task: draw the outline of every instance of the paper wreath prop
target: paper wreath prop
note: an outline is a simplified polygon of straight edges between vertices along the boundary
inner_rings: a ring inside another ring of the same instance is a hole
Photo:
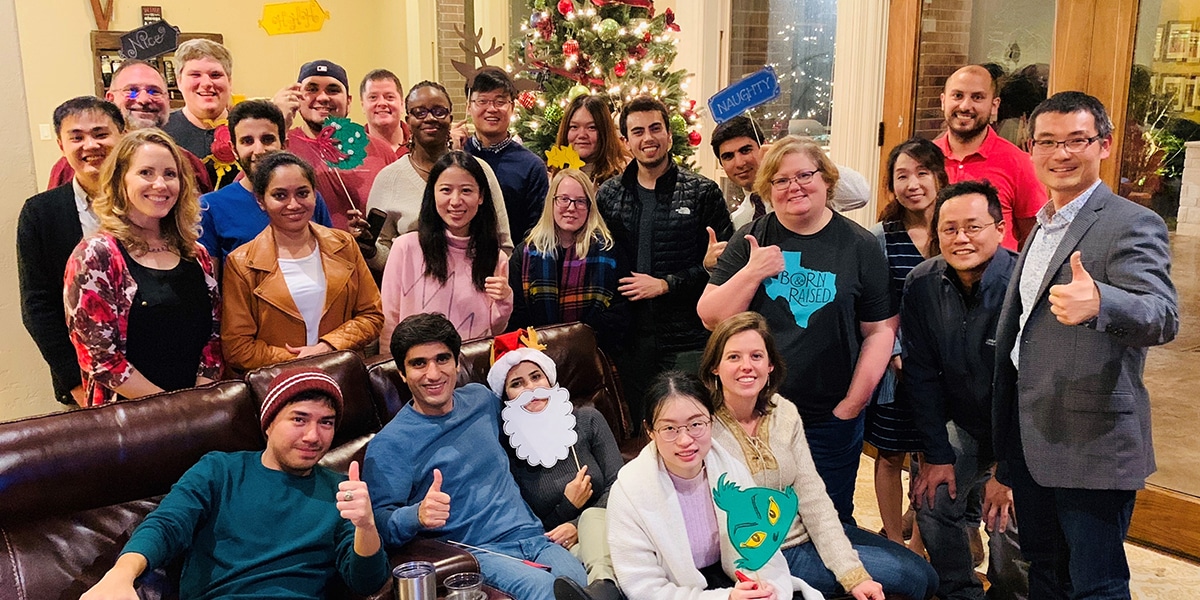
[[[332,139],[335,142],[340,155],[335,159],[327,158],[325,162],[331,167],[338,169],[352,169],[362,165],[366,158],[369,139],[364,127],[353,122],[349,119],[330,116],[324,122],[324,128],[333,128]]]
[[[754,487],[743,489],[731,481],[726,480],[727,474],[721,474],[712,495],[716,506],[726,512],[728,536],[741,558],[734,562],[736,567],[753,571],[762,568],[780,548],[797,514],[798,498],[791,485],[782,491],[765,487]]]

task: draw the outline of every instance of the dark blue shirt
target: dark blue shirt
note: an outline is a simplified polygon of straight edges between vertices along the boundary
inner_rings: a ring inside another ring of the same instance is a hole
[[[504,195],[503,199],[508,216],[510,231],[515,245],[523,241],[540,218],[549,189],[549,180],[545,163],[529,150],[511,138],[494,146],[483,147],[476,137],[471,137],[465,145],[466,152],[486,162],[493,170]]]
[[[926,459],[933,464],[953,464],[956,456],[948,438],[946,423],[952,420],[978,440],[980,451],[986,461],[991,449],[991,409],[997,322],[1017,255],[1001,246],[986,268],[980,281],[969,291],[963,286],[955,270],[940,255],[925,261],[911,271],[907,279],[901,310],[903,374],[901,384],[913,407],[914,420],[924,442]]]

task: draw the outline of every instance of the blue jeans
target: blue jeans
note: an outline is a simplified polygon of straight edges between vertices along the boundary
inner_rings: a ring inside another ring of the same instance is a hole
[[[853,517],[855,485],[862,451],[865,414],[865,410],[855,419],[844,421],[832,416],[823,421],[803,424],[816,469],[825,484],[826,491],[838,513],[839,521],[852,526],[856,524]]]
[[[1129,586],[1130,574],[1123,544],[1133,510],[1136,492],[1132,490],[1097,490],[1043,487],[1034,481],[1023,459],[1010,460],[1016,511],[1021,517],[1021,551],[1029,562],[1029,596],[1031,600],[1129,599],[1131,595]]]
[[[950,443],[956,455],[954,468],[957,491],[956,498],[951,500],[946,484],[938,486],[933,507],[923,506],[917,510],[917,521],[931,564],[940,576],[938,596],[941,600],[981,600],[985,598],[983,586],[976,574],[967,532],[968,528],[980,526],[971,515],[980,513],[984,485],[991,479],[992,451],[988,448],[980,449],[977,439],[951,421],[947,426]],[[989,550],[988,579],[992,586],[985,597],[1000,600],[1028,598],[1028,566],[1020,557],[1016,520],[1012,519],[1004,534],[996,532],[989,536]]]
[[[471,551],[478,562],[486,584],[514,598],[534,600],[554,600],[553,584],[556,577],[565,576],[582,585],[587,585],[587,576],[582,564],[563,547],[553,543],[544,534],[518,541],[488,544],[479,547],[508,556],[501,556],[489,552]],[[550,572],[528,566],[511,557],[533,561],[552,568]]]
[[[925,560],[910,550],[885,538],[849,525],[844,525],[844,530],[864,567],[873,579],[879,583],[887,594],[901,594],[917,600],[925,600],[933,596],[938,586],[938,575]],[[849,593],[849,589],[844,591],[833,573],[825,566],[813,543],[809,541],[794,547],[782,550],[792,575],[800,578],[826,596]]]

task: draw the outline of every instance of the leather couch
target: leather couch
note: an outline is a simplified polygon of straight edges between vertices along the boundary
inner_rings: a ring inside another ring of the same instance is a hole
[[[263,449],[266,445],[258,424],[257,411],[270,379],[282,369],[297,366],[318,366],[339,381],[345,397],[345,410],[324,465],[344,473],[351,459],[361,459],[368,441],[410,398],[391,357],[378,357],[365,363],[353,352],[339,352],[252,371],[245,378],[129,401],[0,423],[0,600],[77,599],[112,566],[131,533],[181,475],[207,452]],[[557,362],[560,383],[571,391],[574,402],[593,405],[605,416],[625,450],[641,443],[631,436],[628,412],[609,361],[596,347],[594,333],[584,325],[572,324],[538,330],[548,355]],[[437,541],[420,539],[390,554],[394,565],[409,560],[431,560],[437,566],[438,582],[451,573],[479,569],[471,554]],[[489,367],[490,339],[464,343],[460,365],[459,382],[484,381]],[[173,598],[179,573],[177,563],[138,580],[142,598]],[[347,589],[331,589],[330,598],[354,598]],[[372,598],[390,598],[393,594],[390,584]],[[491,589],[490,598],[506,597]]]

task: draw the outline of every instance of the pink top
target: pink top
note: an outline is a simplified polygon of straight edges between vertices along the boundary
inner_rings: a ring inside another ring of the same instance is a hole
[[[1018,247],[1014,232],[1014,218],[1033,218],[1048,199],[1044,185],[1037,179],[1030,156],[989,127],[984,142],[976,152],[961,158],[952,156],[946,133],[933,140],[946,156],[945,167],[950,183],[968,180],[987,180],[997,189],[1006,227],[1002,246],[1017,252]]]
[[[448,277],[444,285],[425,275],[425,263],[418,239],[418,232],[413,231],[396,238],[384,269],[381,290],[384,322],[380,340],[381,351],[388,351],[393,330],[405,317],[421,313],[442,313],[452,322],[464,341],[497,335],[504,332],[513,308],[512,295],[497,303],[475,287],[471,277],[471,264],[465,253],[469,239],[448,234]],[[508,278],[507,260],[501,252],[495,274]]]
[[[683,479],[667,471],[677,493],[685,524],[692,556],[697,570],[720,562],[720,540],[712,493],[708,486],[709,482],[704,471],[691,479]]]

